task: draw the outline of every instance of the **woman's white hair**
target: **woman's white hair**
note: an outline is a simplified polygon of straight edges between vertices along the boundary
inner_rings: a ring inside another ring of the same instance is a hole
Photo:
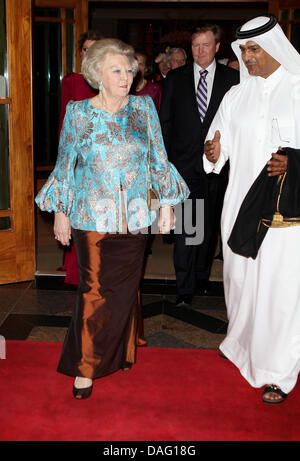
[[[128,58],[134,77],[138,71],[138,64],[135,55],[135,51],[133,47],[118,39],[112,38],[106,38],[97,41],[89,47],[84,58],[83,58],[81,70],[84,77],[93,88],[98,89],[101,79],[102,67],[105,59],[108,54],[118,54],[126,56]]]

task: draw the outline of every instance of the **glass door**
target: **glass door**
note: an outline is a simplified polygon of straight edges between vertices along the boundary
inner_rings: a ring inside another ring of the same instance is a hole
[[[38,190],[52,169],[57,157],[61,88],[62,78],[69,73],[80,69],[80,57],[77,48],[77,42],[81,33],[87,30],[88,22],[88,0],[34,0],[33,27],[34,32],[33,45],[34,64],[33,68],[34,90],[33,96],[34,104],[34,155]]]
[[[39,192],[52,170],[56,161],[58,150],[59,124],[61,102],[61,84],[63,77],[73,71],[79,72],[81,65],[80,53],[77,46],[80,35],[88,30],[88,0],[34,0],[33,5],[33,109],[35,180],[35,192]],[[53,238],[53,214],[40,211],[36,206],[36,268],[35,275],[37,279],[50,274],[64,275],[60,270],[57,274],[57,269],[63,265],[63,253],[62,248]]]

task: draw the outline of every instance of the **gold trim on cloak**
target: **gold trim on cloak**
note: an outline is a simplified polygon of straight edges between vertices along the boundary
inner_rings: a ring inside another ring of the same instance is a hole
[[[279,175],[277,183],[280,183],[280,188],[279,193],[277,199],[276,211],[273,215],[272,219],[263,218],[259,221],[257,232],[259,229],[261,224],[267,227],[276,228],[280,228],[289,227],[293,226],[300,225],[300,217],[285,217],[280,213],[279,209],[279,205],[282,192],[283,185],[286,177],[286,173]]]

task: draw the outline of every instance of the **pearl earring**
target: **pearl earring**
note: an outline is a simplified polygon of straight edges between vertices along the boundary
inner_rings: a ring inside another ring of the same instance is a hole
[[[102,82],[99,82],[99,90],[100,92],[103,88]]]

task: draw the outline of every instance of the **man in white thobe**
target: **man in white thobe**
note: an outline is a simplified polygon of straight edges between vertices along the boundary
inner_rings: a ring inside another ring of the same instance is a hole
[[[227,335],[220,347],[223,354],[237,366],[244,377],[253,387],[265,387],[262,400],[267,403],[281,403],[295,386],[300,368],[300,226],[269,229],[255,259],[247,258],[232,252],[227,243],[242,203],[249,189],[269,160],[269,175],[274,176],[284,173],[287,167],[287,158],[276,153],[279,147],[300,148],[300,56],[287,39],[274,17],[262,16],[247,22],[237,32],[237,40],[231,45],[239,60],[241,83],[228,91],[221,104],[208,133],[203,160],[206,173],[219,173],[228,158],[230,163],[229,181],[224,200],[221,223],[224,261],[224,288],[229,322]]]

